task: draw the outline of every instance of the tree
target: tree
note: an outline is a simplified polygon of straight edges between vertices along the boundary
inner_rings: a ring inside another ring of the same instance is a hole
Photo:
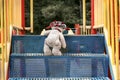
[[[58,20],[62,21],[70,27],[74,27],[74,24],[77,23],[82,24],[82,9],[79,8],[83,7],[81,5],[81,0],[80,1],[78,0],[34,0],[34,34],[40,34],[40,33],[43,29],[44,28],[48,26],[50,22],[55,21],[53,20]],[[29,0],[25,0],[26,2],[25,1],[26,5],[25,4],[26,12],[26,26],[29,26],[29,20],[30,22],[29,18],[30,14],[29,7]],[[90,13],[87,13],[88,16]],[[88,12],[90,11],[88,10],[87,10]],[[89,3],[88,1],[87,3]],[[88,4],[87,6],[89,6]],[[90,17],[86,17],[88,18]]]

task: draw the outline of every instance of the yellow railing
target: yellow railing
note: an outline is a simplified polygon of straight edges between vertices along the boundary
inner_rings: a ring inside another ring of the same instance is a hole
[[[110,0],[106,0],[106,9],[107,7],[106,11],[107,15],[106,13],[107,19],[106,23],[107,21],[106,25],[107,30],[108,28],[108,33],[110,33],[110,9],[109,5],[110,7],[109,3],[110,5]],[[108,34],[108,45],[110,45],[110,34]]]
[[[20,32],[21,31],[25,30],[21,27],[15,26],[11,26],[14,27],[11,29],[15,31],[13,32],[16,32],[15,35],[21,35]]]
[[[9,59],[11,47],[12,34],[13,28],[11,24],[10,26],[10,32],[8,36],[11,38],[9,39],[11,40],[7,41],[7,49],[5,50],[7,50],[6,54],[6,58],[4,59],[6,59],[5,66],[5,75],[4,73],[5,80],[7,80],[8,71],[9,63]]]
[[[85,31],[84,33],[83,28],[84,27],[80,27],[80,35],[87,35],[91,34],[91,26],[86,26]],[[104,34],[104,31],[103,30],[104,26],[102,25],[98,25],[98,26],[93,29],[95,29],[97,33],[95,34]]]
[[[83,2],[83,32],[87,31],[86,30],[86,0],[82,0]]]
[[[1,56],[0,54],[1,58],[0,63],[1,61],[0,69],[1,67],[0,72],[1,70],[0,75],[0,80],[5,80],[5,75],[4,77],[5,71],[4,72],[5,67],[5,63],[4,54],[3,55],[4,50],[3,37],[3,19],[4,21],[3,16],[3,10],[4,12],[3,7],[3,0],[0,0],[0,22],[1,32],[1,36],[0,34],[1,38],[1,54],[0,52]]]
[[[115,53],[116,57],[116,76],[118,80],[119,78],[119,40],[118,35],[119,37],[118,32],[119,34],[118,27],[118,1],[116,0],[114,0],[114,4],[115,8],[114,6],[115,12],[115,41],[116,49],[115,47],[116,51],[116,55]]]
[[[115,79],[116,80],[120,80],[119,75],[119,34],[118,19],[118,9],[119,11],[118,6],[118,1],[116,0],[104,0],[104,24],[105,28],[104,26],[105,35],[107,42],[110,57],[110,61],[112,65],[113,75]],[[119,4],[120,2],[120,0],[119,0]]]
[[[8,35],[10,38],[10,40],[6,42],[6,44],[5,46],[3,42],[2,43],[1,47],[2,45],[2,51],[1,50],[2,58],[1,60],[2,66],[0,64],[1,68],[0,72],[1,70],[0,74],[1,73],[0,77],[1,75],[0,80],[7,80],[8,69],[9,61],[10,50],[12,49],[10,49],[11,47],[12,34],[13,28],[14,27],[10,26],[10,33],[7,33],[10,35]],[[2,53],[5,51],[6,51],[6,53]],[[6,46],[6,50],[4,47]]]
[[[33,0],[30,0],[30,23],[31,29],[31,33],[33,33]]]
[[[1,67],[0,72],[1,70],[0,75],[0,80],[7,80],[8,69],[9,63],[9,59],[11,47],[11,43],[12,37],[13,26],[10,26],[10,32],[8,36],[10,37],[9,41],[6,42],[6,44],[5,46],[3,42],[1,44],[2,49],[1,53],[2,57],[1,60],[0,60],[2,65],[0,65],[0,69]],[[6,50],[4,47],[6,46]],[[6,53],[2,53],[5,52],[6,51]]]
[[[112,53],[112,64],[115,64],[115,54],[114,56],[115,48],[115,38],[114,40],[115,31],[113,30],[115,30],[113,26],[114,26],[114,18],[113,13],[114,15],[113,9],[114,11],[113,6],[113,0],[110,0],[110,8],[111,12],[109,13],[111,13],[110,17],[112,18],[110,19],[111,23],[110,26],[111,24],[111,34],[110,32],[112,40],[111,41]]]
[[[1,32],[0,37],[1,37],[0,40],[1,38],[0,42],[1,40],[0,46],[1,50],[0,55],[0,80],[7,80],[7,73],[8,69],[7,71],[8,67],[9,57],[10,51],[11,41],[12,29],[11,28],[13,27],[10,27],[10,24],[12,24],[11,19],[13,17],[9,16],[11,15],[11,10],[7,9],[10,7],[11,9],[10,5],[12,4],[10,4],[11,0],[8,1],[10,2],[6,2],[9,0],[0,0],[0,34]]]
[[[0,0],[0,33],[1,31],[0,38],[1,36],[0,40],[1,38],[0,42],[1,40],[0,46],[1,50],[0,55],[0,63],[1,61],[0,68],[0,80],[6,80],[7,71],[8,67],[9,58],[10,50],[11,43],[12,29],[13,28],[14,28],[18,31],[16,32],[19,32],[19,30],[23,30],[23,28],[19,26],[19,27],[14,26],[14,27],[13,26],[14,24],[17,24],[17,22],[15,23],[15,21],[13,25],[13,18],[14,18],[13,15],[14,17],[13,13],[16,12],[13,10],[18,10],[13,8],[19,8],[17,7],[16,6],[14,2],[17,0]],[[31,13],[30,18],[30,23],[31,27],[29,28],[25,28],[25,30],[31,30],[32,33],[33,31],[33,0],[30,0],[30,15]],[[18,20],[21,22],[21,21],[19,18]]]
[[[0,33],[1,38],[0,49],[1,47],[0,58],[0,80],[7,80],[8,66],[9,62],[8,64],[9,61],[10,49],[11,44],[12,30],[14,27],[17,31],[18,32],[20,31],[18,30],[23,30],[22,27],[15,27],[11,26],[12,22],[12,8],[11,10],[12,6],[11,0],[7,1],[9,0],[0,0],[0,28],[1,26],[0,30],[1,34]]]

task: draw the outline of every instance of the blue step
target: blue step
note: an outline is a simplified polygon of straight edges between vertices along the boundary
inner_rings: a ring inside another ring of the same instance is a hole
[[[76,78],[72,77],[70,78],[9,78],[9,80],[111,80],[107,77],[77,77],[79,78],[74,77]]]
[[[88,35],[84,36],[65,36],[66,44],[67,44],[67,48],[65,49],[61,49],[62,53],[70,53],[68,54],[75,53],[89,53],[96,54],[94,53],[100,54],[104,53],[105,49],[105,47],[104,36],[102,35]],[[12,39],[12,53],[25,53],[23,54],[28,53],[43,53],[44,40],[46,37],[47,36],[43,36],[37,35],[38,36],[32,35],[33,36],[29,35],[25,36],[27,35],[23,36],[13,36]]]
[[[44,77],[108,77],[108,56],[104,54],[93,54],[95,55],[90,54],[75,56],[68,55],[66,56],[43,56],[35,54],[34,55],[30,54],[11,54],[10,59],[10,77],[41,77],[41,78]]]

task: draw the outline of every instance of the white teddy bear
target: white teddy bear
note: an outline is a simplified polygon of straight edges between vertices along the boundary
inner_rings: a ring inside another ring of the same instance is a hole
[[[61,50],[60,52],[61,47],[66,48],[66,43],[64,37],[62,33],[65,29],[67,29],[65,24],[63,22],[59,21],[55,21],[51,23],[50,22],[50,26],[46,28],[52,28],[52,30],[49,30],[45,31],[44,35],[47,35],[47,38],[45,39],[44,46],[44,55],[62,55]]]

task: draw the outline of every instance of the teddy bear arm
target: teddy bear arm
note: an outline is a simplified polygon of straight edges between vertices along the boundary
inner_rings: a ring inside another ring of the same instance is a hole
[[[52,30],[48,30],[44,32],[44,35],[48,35],[51,31]]]
[[[60,38],[61,44],[63,48],[66,48],[66,42],[64,37],[62,33],[60,33]]]

